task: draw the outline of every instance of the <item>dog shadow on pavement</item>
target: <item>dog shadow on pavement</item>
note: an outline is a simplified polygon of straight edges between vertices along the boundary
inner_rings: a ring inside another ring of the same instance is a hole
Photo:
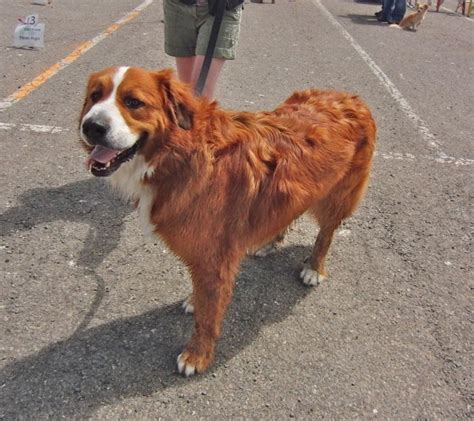
[[[222,337],[218,345],[215,363],[209,371],[192,379],[185,379],[177,374],[175,360],[190,337],[193,323],[191,316],[182,314],[181,302],[158,308],[139,315],[115,320],[93,328],[86,328],[99,305],[103,294],[103,280],[94,272],[111,251],[118,246],[125,217],[131,212],[131,208],[122,204],[109,193],[106,186],[87,180],[52,189],[35,189],[21,196],[21,206],[7,210],[1,217],[1,235],[13,235],[18,231],[42,223],[60,220],[93,224],[77,263],[91,274],[95,274],[98,284],[97,296],[81,326],[67,339],[50,345],[33,355],[6,365],[0,372],[0,419],[84,418],[94,414],[99,408],[128,398],[155,394],[169,387],[176,387],[212,374],[213,370],[226,363],[257,339],[263,326],[280,322],[290,315],[295,307],[311,290],[297,281],[297,269],[309,252],[308,247],[298,246],[286,247],[263,259],[246,259],[241,267],[233,300],[226,317]],[[104,221],[112,221],[107,239],[94,240],[94,230],[103,229]],[[97,209],[104,213],[91,218],[90,212]],[[75,206],[81,199],[84,206]]]
[[[117,246],[120,240],[124,220],[133,210],[131,206],[125,204],[117,198],[106,184],[91,178],[55,188],[39,188],[28,191],[19,197],[21,205],[9,209],[0,216],[0,237],[6,237],[22,231],[27,231],[38,225],[59,221],[89,224],[89,230],[82,249],[79,254],[76,264],[88,275],[94,279],[97,285],[95,298],[83,320],[76,330],[80,331],[88,325],[100,305],[105,292],[105,283],[96,271],[103,261]],[[101,235],[105,231],[108,235]]]

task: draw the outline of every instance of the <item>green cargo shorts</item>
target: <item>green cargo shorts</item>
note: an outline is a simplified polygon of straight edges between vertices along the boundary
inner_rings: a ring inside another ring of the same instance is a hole
[[[197,55],[205,55],[212,26],[214,21],[214,16],[209,15],[209,10],[207,2],[202,5],[187,5],[182,3],[178,0],[164,0],[165,51],[168,55],[176,57],[189,57]],[[231,60],[235,59],[235,52],[240,30],[240,24],[242,12],[242,4],[231,10],[226,10],[219,33],[215,51],[213,57]]]

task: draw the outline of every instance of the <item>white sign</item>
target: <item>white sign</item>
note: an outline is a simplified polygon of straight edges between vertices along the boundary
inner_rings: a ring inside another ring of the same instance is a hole
[[[45,23],[38,23],[38,14],[28,16],[24,19],[19,19],[20,22],[15,29],[14,36],[14,47],[19,48],[44,48],[44,41]]]

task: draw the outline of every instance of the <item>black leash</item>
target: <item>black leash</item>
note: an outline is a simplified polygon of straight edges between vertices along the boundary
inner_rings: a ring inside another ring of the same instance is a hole
[[[199,96],[201,96],[210,68],[216,45],[221,25],[226,8],[226,0],[216,0],[216,10],[213,24],[205,56],[199,77],[195,86],[195,93]]]

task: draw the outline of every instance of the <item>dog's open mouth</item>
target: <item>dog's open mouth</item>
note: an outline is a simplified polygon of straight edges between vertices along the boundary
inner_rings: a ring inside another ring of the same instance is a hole
[[[94,176],[101,177],[108,176],[115,172],[122,164],[132,159],[143,142],[144,138],[142,136],[132,147],[122,150],[117,150],[98,145],[94,147],[87,162],[88,168]]]

